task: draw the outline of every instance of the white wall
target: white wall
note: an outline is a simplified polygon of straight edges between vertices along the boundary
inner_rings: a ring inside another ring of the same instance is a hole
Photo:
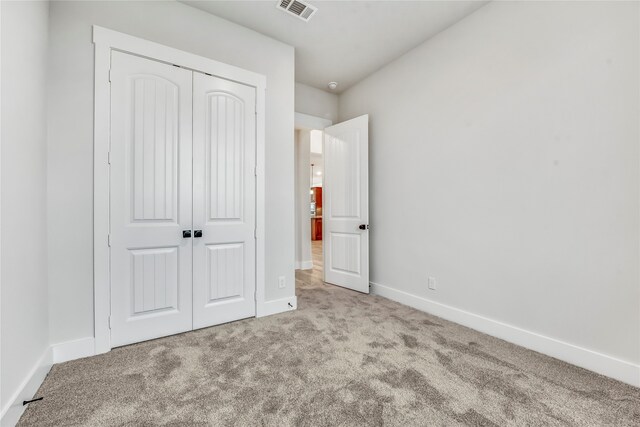
[[[45,101],[47,68],[48,3],[44,2],[4,2],[0,2],[2,51],[1,88],[2,95],[1,162],[1,266],[1,358],[0,405],[3,415],[10,411],[3,423],[11,416],[16,417],[20,408],[7,408],[23,387],[25,382],[38,367],[49,346],[47,287],[46,222],[46,117]]]
[[[92,202],[93,144],[93,50],[91,27],[94,24],[140,37],[250,70],[267,76],[266,117],[266,297],[270,300],[294,296],[294,141],[294,53],[293,48],[249,30],[177,2],[51,2],[51,62],[48,74],[50,81],[49,123],[48,196],[49,257],[51,337],[53,343],[93,336]],[[278,289],[278,276],[285,276],[287,288]]]
[[[376,283],[632,363],[640,363],[639,213],[639,4],[634,2],[492,2],[340,95],[339,108],[341,121],[369,112],[371,121],[371,279]],[[436,277],[438,290],[427,290],[427,276]]]
[[[295,213],[296,239],[296,268],[308,269],[312,267],[311,242],[310,196],[309,192],[310,188],[310,175],[309,171],[310,157],[310,130],[295,130],[295,153],[296,163],[295,167],[296,181],[295,189],[296,193],[296,209]]]
[[[338,116],[338,95],[299,83],[295,83],[295,111],[313,116],[331,120],[335,124]]]

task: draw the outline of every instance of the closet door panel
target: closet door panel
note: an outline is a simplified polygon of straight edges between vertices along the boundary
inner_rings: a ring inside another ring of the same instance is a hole
[[[192,329],[192,241],[182,237],[182,231],[192,229],[192,72],[166,64],[115,51],[112,53],[111,76],[110,221],[111,269],[111,341],[113,347],[160,337]]]
[[[194,230],[202,230],[202,237],[194,238],[193,256],[194,272],[193,305],[194,329],[255,316],[255,168],[256,139],[255,88],[219,78],[194,72],[193,81],[194,164],[193,211]]]

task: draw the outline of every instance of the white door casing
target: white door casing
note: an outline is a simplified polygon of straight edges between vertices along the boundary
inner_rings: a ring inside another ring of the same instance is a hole
[[[182,231],[192,229],[192,166],[191,162],[192,84],[192,71],[120,52],[112,51],[111,97],[110,207],[111,217],[110,243],[111,255],[111,343],[113,347],[190,330],[192,326],[192,241],[182,237]]]
[[[194,141],[193,162],[193,220],[194,224],[193,255],[194,289],[193,294],[193,325],[194,329],[223,323],[255,315],[255,271],[256,249],[255,233],[256,147],[256,88],[194,71],[193,76],[193,135]],[[203,236],[197,237],[200,229]]]
[[[324,129],[323,233],[324,271],[324,281],[330,283],[365,293],[369,293],[369,231],[368,186],[368,114]]]

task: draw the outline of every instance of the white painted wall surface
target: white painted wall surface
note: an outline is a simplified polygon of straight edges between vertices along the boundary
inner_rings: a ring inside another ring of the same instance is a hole
[[[14,395],[23,388],[24,383],[38,367],[49,346],[47,287],[46,220],[46,107],[45,103],[47,67],[48,2],[12,2],[0,2],[2,51],[1,87],[2,96],[1,161],[1,264],[2,302],[0,324],[1,329],[0,406],[4,414]]]
[[[51,2],[51,62],[48,74],[50,81],[49,123],[48,196],[49,256],[51,339],[55,343],[93,336],[92,202],[93,144],[93,69],[94,47],[91,41],[91,26],[95,24],[207,57],[265,75],[267,79],[266,115],[266,299],[272,300],[294,296],[294,149],[294,52],[293,48],[242,27],[177,2]],[[287,285],[283,290],[278,288],[278,276],[285,276]]]
[[[310,160],[310,130],[295,130],[295,151],[296,165],[295,169],[296,177],[296,210],[295,214],[296,236],[296,268],[308,269],[312,266],[311,243],[310,195],[310,172],[309,168]]]
[[[493,2],[401,57],[340,96],[340,121],[370,113],[371,278],[373,282],[633,363],[640,363],[639,220],[639,75],[639,4],[634,2]],[[427,276],[437,278],[437,291],[427,290]]]
[[[334,124],[337,120],[338,114],[338,96],[334,94],[300,83],[295,83],[295,110],[296,112],[331,120]]]

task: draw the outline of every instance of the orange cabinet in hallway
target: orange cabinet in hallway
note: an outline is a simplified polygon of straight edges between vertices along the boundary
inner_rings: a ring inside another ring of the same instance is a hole
[[[315,201],[316,205],[316,215],[311,217],[311,240],[322,240],[322,187],[313,187],[312,189],[313,193],[312,197],[312,201]]]

